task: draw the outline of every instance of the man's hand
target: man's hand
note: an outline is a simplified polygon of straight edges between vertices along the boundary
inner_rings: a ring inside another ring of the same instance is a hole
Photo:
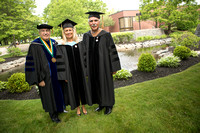
[[[39,84],[39,86],[44,87],[45,86],[45,82],[43,81],[42,80]]]

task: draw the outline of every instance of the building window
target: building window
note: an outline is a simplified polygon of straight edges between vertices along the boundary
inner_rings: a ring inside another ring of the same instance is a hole
[[[133,22],[136,21],[136,17],[134,16],[135,17],[131,17],[133,18]]]
[[[119,18],[119,23],[120,31],[132,31],[133,29],[133,17],[121,17],[123,18]]]

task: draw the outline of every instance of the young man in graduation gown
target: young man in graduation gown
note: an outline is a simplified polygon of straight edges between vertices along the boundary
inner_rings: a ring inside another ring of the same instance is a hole
[[[40,37],[36,39],[30,44],[27,56],[26,57],[25,70],[26,80],[30,85],[34,85],[35,84],[39,87],[39,91],[43,108],[44,108],[45,112],[49,112],[50,117],[52,121],[57,123],[61,121],[58,117],[58,113],[60,113],[64,111],[64,103],[62,90],[58,81],[57,76],[56,56],[56,49],[54,45],[56,43],[55,40],[51,39],[50,36],[51,30],[53,27],[49,25],[45,24],[37,25],[37,29],[39,29],[39,33]]]
[[[112,75],[116,73],[116,71],[120,70],[121,68],[117,50],[113,41],[111,34],[108,32],[99,28],[100,20],[100,14],[104,14],[100,12],[88,12],[85,14],[89,14],[89,25],[91,29],[91,30],[84,34],[83,38],[83,42],[85,47],[85,54],[84,52],[86,63],[85,61],[87,76],[88,74],[88,85],[92,92],[92,100],[93,104],[99,104],[99,107],[95,110],[97,111],[101,111],[105,106],[105,110],[104,114],[110,114],[112,111],[113,106],[115,103],[115,101],[113,79]]]

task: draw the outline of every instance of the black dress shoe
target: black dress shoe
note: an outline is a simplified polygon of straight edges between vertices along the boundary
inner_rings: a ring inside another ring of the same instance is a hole
[[[99,111],[98,112],[102,110],[104,107],[102,106],[98,106],[100,107],[97,107],[95,111]]]
[[[106,107],[106,109],[104,113],[105,115],[109,115],[112,111],[112,108],[110,107]]]
[[[58,123],[62,121],[57,117],[53,117],[55,118],[51,118],[53,122]]]
[[[58,113],[56,112],[52,113],[49,113],[50,117],[52,121],[58,123],[62,121],[58,118]]]

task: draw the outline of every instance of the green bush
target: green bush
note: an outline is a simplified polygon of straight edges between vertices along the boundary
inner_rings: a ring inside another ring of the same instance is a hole
[[[0,58],[0,62],[4,62],[6,60],[4,58]]]
[[[151,72],[155,71],[156,67],[156,61],[154,57],[149,53],[142,53],[140,57],[139,56],[138,69],[140,71]]]
[[[7,50],[11,57],[20,56],[22,53],[20,48],[10,47],[12,48],[8,48]]]
[[[197,49],[199,45],[198,44],[199,40],[200,42],[200,37],[197,36],[190,32],[186,32],[181,35],[179,35],[172,39],[172,43],[176,43],[174,44],[188,47],[197,47]]]
[[[123,43],[127,42],[125,43],[129,43],[132,41],[130,40],[134,38],[133,37],[134,33],[132,32],[120,32],[116,33],[112,33],[112,37],[115,44]]]
[[[0,82],[0,92],[6,89],[7,82],[1,81]]]
[[[194,57],[198,57],[199,54],[197,54],[199,53],[193,50],[191,52],[191,56]]]
[[[163,57],[160,59],[158,61],[157,65],[163,67],[177,67],[181,64],[179,62],[181,61],[179,57],[173,56],[166,56],[168,57]]]
[[[161,39],[167,38],[168,37],[164,34],[165,35],[157,36],[143,36],[136,38],[136,41],[141,42],[150,40]]]
[[[128,70],[122,69],[118,71],[117,72],[117,73],[113,75],[113,79],[115,80],[116,79],[124,79],[129,80],[127,79],[132,77],[132,75]]]
[[[15,92],[20,93],[26,91],[30,91],[31,87],[30,89],[29,85],[25,80],[25,74],[23,73],[14,73],[9,79],[8,77],[7,89],[10,91],[8,92],[15,93]]]
[[[0,52],[0,56],[2,53],[3,52]]]
[[[182,59],[186,59],[191,55],[191,51],[190,48],[189,48],[185,46],[177,46],[174,50],[173,54],[175,55],[173,56],[177,56],[181,58]]]
[[[182,35],[184,32],[180,31],[177,31],[172,33],[168,36],[171,37],[173,39],[174,39]]]

